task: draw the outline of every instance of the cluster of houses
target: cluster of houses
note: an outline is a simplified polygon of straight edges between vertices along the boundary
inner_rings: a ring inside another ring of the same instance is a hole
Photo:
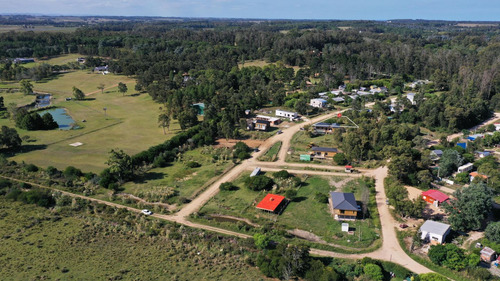
[[[466,163],[466,164],[459,166],[456,173],[469,173],[469,177],[471,182],[477,177],[482,178],[487,181],[489,177],[480,173],[473,171],[474,167],[473,163]],[[432,161],[436,164],[438,163],[443,154],[443,150],[432,150],[430,153],[430,157]],[[487,151],[475,151],[475,156],[479,158],[483,158],[487,156],[491,155],[491,153]],[[445,182],[449,182],[451,184],[453,184],[453,182],[449,180]]]
[[[296,121],[300,119],[299,113],[278,109],[274,112],[276,117],[274,117],[263,115],[257,115],[253,118],[247,119],[247,130],[268,131],[272,127],[277,127],[282,122],[282,118],[285,118],[291,121]],[[250,114],[250,112],[247,113]]]
[[[374,85],[370,86],[369,88],[365,87],[361,87],[358,89],[354,89],[350,92],[345,92],[346,85],[342,85],[337,89],[327,92],[322,92],[318,94],[320,98],[310,99],[310,105],[319,108],[323,108],[327,106],[327,102],[325,98],[326,98],[330,95],[335,95],[332,99],[335,103],[341,103],[345,102],[347,97],[354,100],[361,96],[372,96],[379,93],[385,93],[389,90],[385,87],[381,87]]]

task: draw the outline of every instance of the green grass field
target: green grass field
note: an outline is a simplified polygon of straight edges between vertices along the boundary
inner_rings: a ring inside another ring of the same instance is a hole
[[[53,94],[53,105],[66,108],[69,114],[82,129],[65,131],[28,131],[17,129],[21,136],[29,136],[34,142],[24,143],[23,151],[11,158],[16,161],[24,161],[44,167],[51,165],[61,169],[67,166],[72,165],[86,171],[98,172],[105,168],[109,150],[116,148],[122,149],[129,154],[135,154],[151,146],[164,142],[180,130],[177,121],[172,121],[167,135],[163,135],[163,130],[157,126],[157,117],[159,113],[159,106],[146,94],[134,95],[135,81],[127,76],[94,74],[84,71],[76,71],[59,75],[57,78],[44,83],[33,83],[36,91],[47,92]],[[65,101],[65,97],[72,97],[72,89],[73,85],[79,88],[86,93],[95,92],[84,101]],[[0,93],[6,98],[6,104],[11,102],[23,103],[29,99],[19,94]],[[124,97],[114,86],[119,82],[126,83],[129,90]],[[14,127],[14,123],[7,119],[0,119],[0,124]],[[96,87],[101,83],[110,88],[102,94]],[[72,147],[68,145],[75,142],[83,142],[81,147]],[[103,108],[107,108],[105,117]]]
[[[355,230],[354,235],[349,235],[341,232],[341,222],[335,221],[332,216],[329,210],[328,204],[321,203],[315,199],[315,194],[319,192],[326,195],[335,188],[330,186],[328,178],[315,176],[307,178],[304,184],[298,190],[297,197],[294,201],[290,202],[281,215],[270,214],[256,209],[255,205],[268,193],[264,191],[258,192],[250,190],[244,186],[243,181],[248,174],[246,173],[233,182],[240,188],[236,191],[221,191],[204,206],[200,211],[201,215],[219,214],[228,215],[250,219],[251,221],[261,225],[269,222],[273,222],[288,229],[293,229],[297,228],[311,232],[319,236],[325,241],[354,248],[365,248],[370,246],[378,237],[375,222],[371,219],[358,220],[354,222],[349,222],[351,228]],[[359,180],[352,180],[349,188],[355,188],[361,190],[368,188]],[[207,220],[206,223],[212,223]],[[361,230],[361,236],[358,235]],[[337,181],[338,177],[333,180]]]
[[[11,201],[1,196],[0,203],[0,274],[2,280],[164,280],[266,280],[259,270],[245,263],[245,254],[240,254],[240,250],[235,250],[227,238],[219,242],[214,235],[191,229],[182,230],[159,220],[150,220],[135,214],[120,214],[133,224],[132,228],[121,222],[117,213],[109,212],[99,213],[99,207],[90,207],[91,213],[85,210],[75,211],[57,207],[53,210]],[[161,231],[151,238],[147,235],[148,229],[153,226]],[[196,237],[186,240],[182,239],[182,233]]]
[[[257,160],[264,161],[275,161],[277,160],[277,156],[281,147],[282,143],[281,141],[274,143],[265,154],[258,158],[260,159]]]
[[[23,67],[28,68],[29,68],[43,64],[58,65],[62,65],[71,62],[76,62],[78,57],[84,57],[83,55],[77,54],[66,54],[68,55],[63,55],[54,57],[47,59],[37,59],[34,63],[30,63],[22,64]]]
[[[14,31],[17,32],[74,32],[76,29],[76,27],[60,27],[49,25],[35,25],[35,28],[31,28],[27,29],[20,25],[0,25],[0,33],[5,33]]]

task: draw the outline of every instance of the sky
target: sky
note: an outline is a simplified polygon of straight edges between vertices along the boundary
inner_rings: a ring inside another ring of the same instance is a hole
[[[0,14],[77,15],[128,16],[196,17],[231,18],[280,19],[341,19],[364,20],[413,19],[476,21],[500,21],[500,0],[494,0],[333,0],[16,0],[0,0]]]

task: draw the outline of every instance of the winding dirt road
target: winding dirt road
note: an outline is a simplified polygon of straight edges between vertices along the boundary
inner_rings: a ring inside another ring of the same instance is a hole
[[[276,135],[268,139],[259,147],[259,151],[254,153],[252,158],[246,160],[224,174],[197,197],[187,204],[179,211],[173,215],[153,214],[152,217],[166,220],[187,226],[248,239],[249,235],[228,230],[192,222],[188,220],[189,216],[197,211],[219,192],[219,184],[236,179],[243,171],[251,170],[259,166],[265,171],[276,171],[281,170],[280,166],[299,168],[310,168],[319,170],[287,169],[292,173],[322,175],[337,175],[355,177],[363,175],[374,177],[376,181],[376,201],[381,223],[382,241],[382,246],[374,252],[363,254],[344,254],[311,248],[311,255],[356,259],[367,257],[389,261],[399,264],[418,274],[432,272],[431,270],[416,262],[407,255],[399,245],[395,230],[396,222],[393,218],[386,203],[386,197],[384,187],[384,180],[387,176],[388,170],[385,166],[374,170],[364,169],[359,169],[360,174],[349,174],[338,172],[344,167],[327,166],[311,164],[291,163],[285,163],[286,154],[290,147],[290,140],[303,126],[336,116],[340,112],[332,112],[303,123],[295,125],[283,130],[282,134]],[[141,210],[119,204],[67,192],[50,187],[29,183],[35,186],[56,190],[66,195],[81,198],[119,208],[124,208],[130,211],[140,213]],[[257,161],[256,159],[268,150],[276,141],[282,141],[282,146],[278,156],[278,161],[273,163]],[[15,181],[24,182],[13,178],[4,177]]]

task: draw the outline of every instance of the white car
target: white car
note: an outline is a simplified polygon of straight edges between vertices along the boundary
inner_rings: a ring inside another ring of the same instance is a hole
[[[146,215],[152,215],[153,214],[150,210],[144,209],[140,212],[143,214]]]

